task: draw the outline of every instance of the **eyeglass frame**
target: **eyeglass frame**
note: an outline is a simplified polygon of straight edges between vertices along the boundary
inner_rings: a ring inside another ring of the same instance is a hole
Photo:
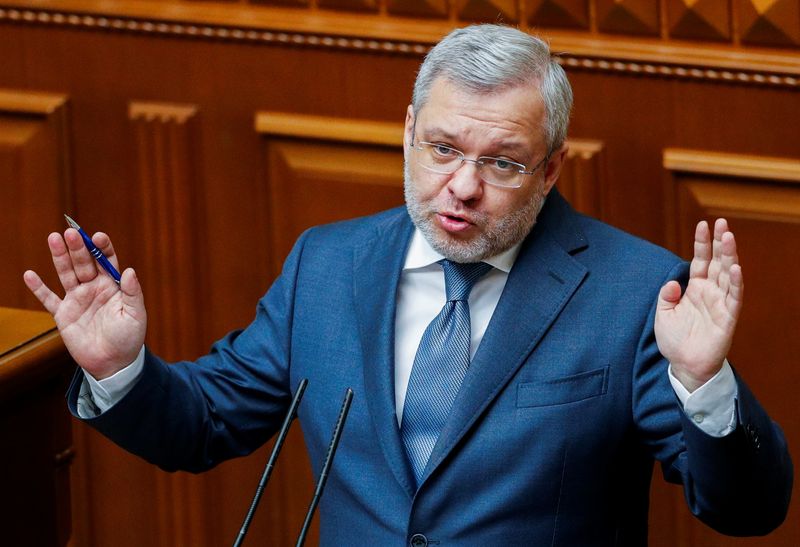
[[[527,166],[512,160],[491,156],[480,156],[475,159],[466,158],[465,154],[461,151],[449,145],[433,143],[426,141],[417,141],[418,144],[423,144],[431,146],[442,146],[456,153],[460,158],[460,162],[456,168],[451,171],[437,171],[428,166],[424,165],[417,160],[416,163],[422,168],[434,173],[451,175],[457,171],[467,162],[475,164],[478,170],[486,164],[484,160],[503,161],[521,168],[516,172],[519,174],[532,176],[543,164],[547,164],[552,154],[552,150],[547,153],[532,169],[526,170]],[[522,187],[522,183],[516,186],[510,185],[504,185],[491,182],[481,177],[482,181],[493,186],[501,188],[518,188]],[[414,144],[415,139],[416,119],[412,128],[412,135],[410,147],[415,150],[420,151],[424,150]]]

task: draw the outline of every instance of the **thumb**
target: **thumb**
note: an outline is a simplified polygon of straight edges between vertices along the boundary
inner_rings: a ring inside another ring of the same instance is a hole
[[[676,281],[673,280],[668,282],[661,288],[659,293],[657,307],[659,311],[668,311],[673,309],[679,302],[681,298],[681,285]]]
[[[144,313],[144,302],[142,289],[135,271],[133,268],[127,268],[122,274],[120,283],[120,287],[122,294],[123,305],[132,312],[139,312]]]

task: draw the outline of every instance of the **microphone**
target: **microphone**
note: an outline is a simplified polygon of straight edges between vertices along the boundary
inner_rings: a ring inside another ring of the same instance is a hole
[[[328,474],[333,461],[353,397],[353,392],[351,388],[347,388],[338,419],[337,419],[320,476],[317,482],[316,489],[307,513],[300,535],[297,540],[296,547],[301,547],[303,546],[315,511],[320,499],[327,480]]]
[[[255,495],[233,547],[241,547],[250,524],[275,464],[298,408],[308,383],[308,379],[304,377],[299,384],[288,411],[272,451],[257,488]]]

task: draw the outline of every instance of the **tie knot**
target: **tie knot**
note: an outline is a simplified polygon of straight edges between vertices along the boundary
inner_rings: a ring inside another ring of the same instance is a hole
[[[440,261],[444,270],[447,300],[450,301],[466,301],[475,282],[488,272],[493,267],[485,262],[471,263],[458,263],[445,259]]]

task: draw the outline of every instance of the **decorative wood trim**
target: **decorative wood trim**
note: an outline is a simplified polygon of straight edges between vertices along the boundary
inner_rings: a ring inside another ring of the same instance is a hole
[[[32,1],[4,2],[0,9],[0,22],[45,25],[95,30],[176,36],[199,39],[212,39],[239,42],[276,44],[297,47],[310,47],[420,56],[453,27],[452,21],[396,18],[375,14],[311,12],[288,8],[252,6],[217,6],[200,3],[168,4],[144,1],[138,2],[123,1],[102,4],[102,13],[98,13],[98,3],[86,0],[40,0]],[[695,44],[668,43],[658,39],[637,39],[587,35],[547,30],[546,35],[554,52],[562,52],[559,62],[570,68],[606,72],[616,72],[651,76],[797,88],[800,84],[800,57],[795,53],[782,53],[756,48],[743,49],[733,45],[699,47]]]
[[[779,184],[766,185],[758,184],[740,184],[732,185],[728,182],[705,179],[692,179],[685,183],[685,189],[702,209],[708,212],[709,216],[733,216],[769,222],[787,222],[795,224],[800,222],[800,193],[797,188],[784,186]]]
[[[24,91],[0,88],[0,111],[27,114],[35,114],[45,116],[52,114],[67,103],[67,96],[60,94],[54,94],[31,91]]]
[[[402,146],[403,136],[403,125],[397,123],[346,119],[330,117],[272,112],[257,112],[255,119],[255,131],[262,135],[271,135],[296,138],[308,138],[339,142],[388,146]]]
[[[140,279],[151,279],[149,307],[154,318],[147,343],[161,354],[172,358],[198,352],[193,342],[203,330],[203,315],[192,311],[193,303],[202,300],[203,257],[198,250],[204,240],[202,215],[196,201],[202,192],[195,168],[198,109],[196,105],[153,102],[131,102],[127,108],[136,147],[143,244],[141,256]],[[200,545],[202,541],[198,534],[206,519],[200,501],[204,498],[200,481],[183,475],[166,475],[158,473],[154,481],[159,505],[157,523],[161,545]],[[180,325],[179,330],[158,328],[158,325]]]
[[[604,142],[596,140],[578,140],[569,140],[569,150],[558,181],[557,186],[566,199],[580,212],[598,218],[603,218],[606,187]]]
[[[665,149],[663,153],[663,165],[667,170],[731,177],[800,183],[800,160],[793,159],[714,152],[680,149]]]

